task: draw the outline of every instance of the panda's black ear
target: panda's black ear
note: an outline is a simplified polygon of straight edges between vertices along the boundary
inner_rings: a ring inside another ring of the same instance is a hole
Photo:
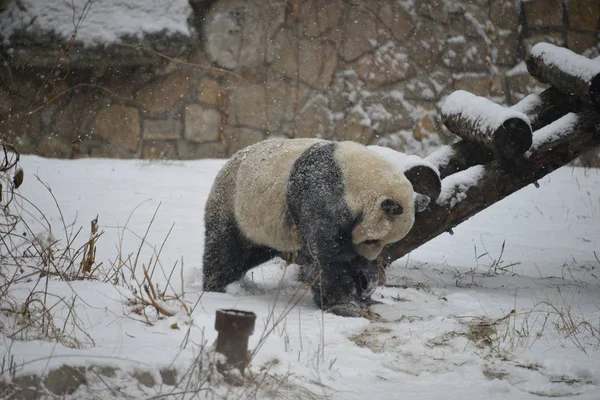
[[[415,198],[414,196],[415,204],[415,211],[417,212],[421,212],[425,210],[429,204],[430,200],[429,196],[428,196],[421,194],[415,192]]]
[[[400,215],[404,212],[403,208],[400,204],[400,203],[393,199],[389,198],[387,198],[381,202],[381,207],[383,211],[387,214],[391,216],[396,215]]]

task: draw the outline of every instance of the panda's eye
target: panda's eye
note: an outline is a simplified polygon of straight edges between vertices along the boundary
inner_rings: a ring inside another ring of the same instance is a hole
[[[374,245],[379,244],[380,241],[375,239],[371,240],[367,240],[363,242],[363,244],[368,245]]]

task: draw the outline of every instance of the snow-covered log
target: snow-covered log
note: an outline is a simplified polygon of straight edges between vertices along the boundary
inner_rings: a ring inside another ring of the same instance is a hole
[[[399,258],[439,235],[448,231],[477,213],[524,187],[535,182],[551,172],[566,164],[584,152],[600,145],[600,114],[588,110],[577,114],[569,113],[533,134],[533,147],[525,154],[514,161],[517,163],[509,168],[499,160],[494,160],[484,165],[475,166],[446,178],[442,180],[442,193],[435,204],[430,205],[424,212],[417,214],[414,227],[404,239],[385,248],[378,259],[378,264],[381,272],[394,260]]]
[[[596,110],[600,111],[600,60],[588,58],[577,54],[568,49],[560,47],[547,43],[538,43],[533,47],[529,56],[526,61],[528,72],[540,82],[549,84],[565,93],[571,93],[588,102],[593,104]]]
[[[375,145],[369,145],[368,148],[376,152],[394,165],[403,172],[413,185],[414,190],[418,193],[428,196],[431,202],[436,201],[440,194],[441,190],[441,181],[439,172],[435,165],[415,155],[409,155],[386,147]]]
[[[474,142],[479,144],[499,157],[509,159],[527,151],[531,145],[532,131],[528,117],[519,111],[499,105],[486,98],[478,96],[463,90],[458,90],[449,95],[445,101],[441,111],[443,123],[447,126],[449,130],[465,140]]]
[[[563,93],[554,88],[550,88],[538,95],[534,94],[529,95],[511,108],[526,115],[529,119],[535,136],[535,131],[545,126],[570,112],[578,112],[581,108],[581,102],[576,96]],[[476,143],[465,140],[462,140],[451,145],[443,146],[424,159],[432,164],[438,169],[441,179],[475,165],[485,164],[493,160],[493,155],[491,151]]]

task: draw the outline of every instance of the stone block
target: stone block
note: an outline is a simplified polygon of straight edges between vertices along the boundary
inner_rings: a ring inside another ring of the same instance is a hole
[[[41,386],[41,380],[39,376],[35,375],[22,375],[14,378],[12,382],[13,389],[16,393],[14,398],[18,399],[27,400],[38,400],[43,396],[44,392]],[[8,397],[12,399],[14,397]]]
[[[100,111],[94,122],[94,131],[95,137],[103,139],[114,144],[120,145],[131,152],[136,152],[140,136],[140,123],[138,110],[132,107],[129,107],[116,105],[107,107]]]
[[[200,105],[190,104],[185,108],[185,124],[184,137],[191,141],[201,143],[219,140],[223,122],[221,113],[214,109],[204,107]]]
[[[444,41],[446,34],[444,27],[438,24],[421,23],[407,41],[409,60],[418,63],[421,68],[425,70],[430,70],[435,68],[438,61],[438,57],[445,46]]]
[[[473,41],[467,41],[461,36],[447,39],[446,49],[442,55],[442,61],[444,65],[453,70],[459,72],[473,72],[484,71],[488,69],[488,65],[486,58],[488,51],[487,44]]]
[[[178,159],[177,142],[175,141],[145,141],[142,148],[142,158],[147,159]]]
[[[296,115],[304,104],[308,90],[302,86],[298,85],[293,85],[280,81],[266,83],[267,130],[270,132],[278,132],[281,128],[282,124],[293,120]]]
[[[355,112],[353,112],[336,121],[335,128],[334,139],[339,141],[346,140],[353,141],[364,144],[368,144],[373,136],[373,133],[369,127],[365,126],[362,122],[363,116]]]
[[[144,371],[138,371],[133,374],[134,377],[140,384],[149,388],[153,387],[156,383],[156,382],[153,376],[150,372]]]
[[[568,7],[568,14],[569,28],[572,29],[589,32],[597,34],[600,27],[600,2],[597,0],[569,0]]]
[[[36,155],[37,154],[44,157],[53,158],[70,158],[72,154],[72,143],[56,135],[52,134],[53,135],[44,135],[40,140],[38,144]]]
[[[454,90],[464,90],[472,93],[476,95],[488,98],[492,97],[495,98],[504,98],[505,95],[503,87],[503,76],[498,75],[482,74],[481,75],[475,74],[466,74],[457,78],[454,83]]]
[[[593,34],[583,33],[568,31],[567,34],[567,44],[568,48],[577,53],[580,54],[589,49],[598,46],[599,42],[600,42],[597,36]]]
[[[162,120],[144,119],[143,122],[142,134],[144,139],[160,140],[177,139],[181,137],[182,127],[182,122],[178,119],[168,119]]]
[[[238,151],[246,147],[264,140],[265,137],[263,132],[258,130],[251,129],[238,127],[234,127],[228,126],[226,129],[226,136],[229,144],[229,148],[228,155],[230,156],[234,154]]]
[[[225,88],[221,86],[218,82],[209,78],[205,78],[200,82],[200,86],[198,90],[198,101],[215,107],[223,111],[227,100],[227,92]]]
[[[285,76],[294,79],[298,79],[319,90],[324,90],[328,88],[337,65],[337,54],[335,48],[329,41],[321,40],[297,40],[293,38],[286,32],[282,31],[276,37],[274,43],[274,53],[272,58],[274,70],[280,72]]]
[[[180,160],[181,159],[188,160],[194,159],[223,158],[227,157],[227,152],[224,145],[220,142],[202,143],[196,143],[183,140],[178,140],[177,145]]]
[[[384,0],[372,2],[376,5],[376,14],[385,27],[389,29],[393,37],[400,42],[406,40],[411,34],[414,28],[414,21],[410,14],[405,10],[394,0]]]
[[[87,381],[84,367],[74,367],[67,365],[62,365],[60,368],[51,370],[44,381],[45,388],[55,395],[60,396],[70,395],[78,389],[80,385],[85,385]]]
[[[369,86],[379,86],[404,80],[415,74],[415,70],[411,67],[408,56],[405,49],[397,48],[393,42],[388,42],[373,53],[363,56],[356,65],[355,69],[361,80]]]
[[[507,72],[506,77],[507,85],[510,96],[510,106],[521,100],[528,95],[534,93],[539,94],[549,86],[540,83],[527,73],[526,68],[524,71],[516,73],[511,71]]]
[[[193,84],[190,78],[181,71],[177,71],[168,75],[155,78],[138,90],[135,97],[138,102],[144,111],[155,113],[162,113],[171,110],[188,92]]]
[[[326,2],[318,0],[314,2],[318,5],[317,14],[317,18],[318,28],[320,33],[335,29],[339,24],[343,15],[343,11],[346,5],[343,0],[330,0]]]
[[[15,146],[19,152],[26,153],[34,153],[37,146],[38,136],[42,128],[39,113],[30,114],[26,112],[14,113],[0,117],[0,134],[2,139]]]
[[[519,15],[519,10],[516,2],[503,0],[491,0],[490,5],[490,20],[497,28],[506,30],[515,31],[517,30],[520,24]]]
[[[496,55],[495,64],[501,66],[506,66],[511,67],[516,65],[519,46],[519,37],[517,33],[511,32],[507,34],[500,34],[493,43],[496,48]]]
[[[330,138],[332,132],[331,119],[329,110],[325,98],[317,98],[311,100],[309,106],[304,108],[302,113],[296,117],[293,135],[296,138],[321,138],[326,139]]]
[[[284,22],[285,16],[285,2],[250,2],[243,0],[223,0],[215,2],[205,17],[203,25],[204,31],[204,48],[211,61],[229,69],[248,68],[257,67],[264,64],[269,42]]]
[[[412,129],[414,122],[404,106],[402,100],[396,97],[382,94],[374,94],[374,95],[364,98],[362,104],[365,111],[371,120],[371,128],[378,134],[383,134],[393,132],[404,129]]]
[[[379,41],[378,21],[369,13],[365,11],[354,9],[350,9],[343,21],[342,32],[343,42],[340,51],[341,57],[346,61],[352,61],[357,59],[374,48]]]
[[[175,369],[162,368],[159,371],[162,381],[163,384],[170,386],[175,386],[177,382],[176,378],[177,374]]]
[[[433,20],[437,22],[441,22],[443,23],[448,22],[448,0],[416,0],[415,5],[416,10],[418,14],[424,16]]]
[[[549,33],[536,35],[528,37],[523,40],[523,47],[527,56],[530,52],[532,47],[536,44],[541,42],[545,42],[557,45],[558,46],[564,46],[565,42],[563,34],[559,32],[551,32]]]
[[[528,28],[559,28],[563,26],[563,17],[564,13],[562,0],[525,0],[522,4],[526,24]]]
[[[263,130],[267,128],[266,91],[264,85],[256,84],[242,84],[231,89],[228,107],[228,123],[235,125],[240,125]]]
[[[92,135],[93,122],[95,119],[99,110],[106,105],[101,94],[95,91],[78,91],[71,97],[66,106],[57,112],[53,131],[58,135],[68,140],[73,140],[78,139],[83,140]]]

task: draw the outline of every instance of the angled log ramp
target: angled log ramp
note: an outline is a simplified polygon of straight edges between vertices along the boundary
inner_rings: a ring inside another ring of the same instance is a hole
[[[416,216],[415,226],[404,239],[385,248],[378,259],[379,267],[385,268],[392,262],[441,234],[452,229],[472,216],[520,189],[534,182],[571,161],[585,151],[600,145],[600,114],[590,111],[586,111],[578,114],[568,114],[534,134],[534,146],[510,168],[499,161],[495,160],[485,165],[476,166],[453,176],[458,178],[443,181],[442,195],[435,204],[430,205],[428,209]],[[465,191],[466,198],[462,201],[448,184],[461,182],[459,175],[467,173],[472,176],[479,173],[480,179]],[[448,191],[449,195],[443,196]]]
[[[441,148],[424,159],[438,168],[442,182],[441,196],[423,212],[417,215],[415,225],[409,234],[399,242],[387,246],[377,260],[380,276],[380,284],[385,284],[385,268],[393,261],[401,257],[444,232],[452,232],[452,228],[484,209],[568,163],[583,153],[600,145],[600,59],[593,60],[577,55],[569,50],[546,44],[537,44],[526,62],[529,72],[542,83],[549,83],[553,86],[539,95],[530,95],[510,109],[526,116],[533,133],[529,149],[522,154],[517,151],[503,151],[494,139],[495,131],[477,122],[465,107],[471,97],[460,94],[458,107],[448,107],[444,121],[452,130],[464,139],[454,144]],[[497,107],[488,105],[474,113],[479,115]],[[502,109],[505,116],[511,114]]]

